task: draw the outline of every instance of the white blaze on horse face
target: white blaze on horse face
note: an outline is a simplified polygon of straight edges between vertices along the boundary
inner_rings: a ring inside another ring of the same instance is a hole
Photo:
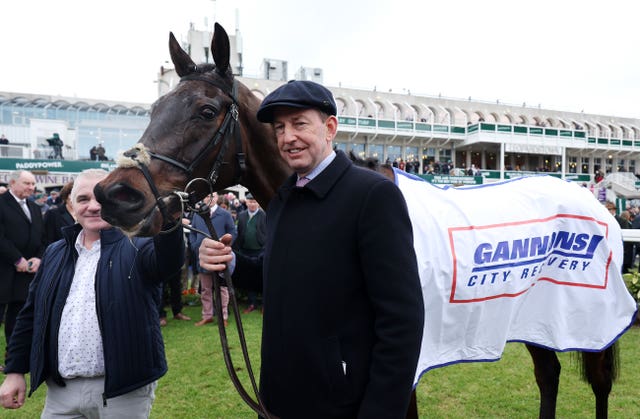
[[[332,115],[322,122],[321,113],[314,109],[304,109],[280,107],[275,110],[273,126],[277,137],[279,151],[286,163],[301,176],[307,175],[327,157],[332,151],[331,144],[337,129],[337,120]]]

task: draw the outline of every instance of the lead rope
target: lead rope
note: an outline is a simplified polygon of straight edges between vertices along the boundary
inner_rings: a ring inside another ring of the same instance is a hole
[[[235,371],[231,357],[227,338],[222,317],[220,286],[221,279],[218,273],[213,274],[215,298],[218,302],[215,306],[219,321],[218,326],[223,355],[230,378],[242,400],[256,413],[266,419],[279,419],[268,411],[260,396],[250,361],[240,314],[228,265],[225,269],[225,277],[238,330],[239,339],[247,372],[257,399],[257,404],[251,397],[244,388]],[[156,205],[152,209],[159,207],[165,223],[167,216],[166,207],[162,200],[145,163],[145,159],[149,159],[144,155],[145,149],[140,143],[139,148],[133,148],[124,154],[130,165],[135,164],[143,173],[156,199]],[[192,195],[186,192],[174,192],[179,198],[184,213],[185,203],[189,209],[200,214],[206,223],[209,234],[187,226],[182,227],[198,232],[209,238],[220,241],[208,215],[209,209],[207,205],[202,206],[199,210],[194,208],[191,204]],[[181,225],[179,219],[169,230],[161,231],[161,234],[172,231]],[[186,189],[195,181],[201,179],[194,179],[187,185]],[[211,189],[213,184],[207,182]],[[138,153],[142,153],[142,157]]]
[[[228,266],[224,270],[224,277],[229,293],[229,297],[231,304],[238,331],[238,335],[247,372],[254,392],[256,396],[257,402],[252,399],[243,386],[238,377],[232,361],[222,314],[220,284],[222,279],[219,273],[215,272],[213,276],[214,281],[214,293],[216,301],[214,305],[218,321],[218,328],[223,355],[226,367],[232,382],[238,393],[246,404],[256,413],[266,419],[280,419],[269,412],[261,399],[249,357],[244,331],[231,275]],[[203,232],[192,228],[188,228],[214,240],[220,241],[208,215],[209,207],[205,205],[194,211],[202,216],[209,231],[209,235]]]

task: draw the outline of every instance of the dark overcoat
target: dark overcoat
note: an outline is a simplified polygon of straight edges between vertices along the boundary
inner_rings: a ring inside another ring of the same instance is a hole
[[[44,221],[45,239],[47,245],[63,238],[62,232],[62,228],[68,226],[75,224],[75,220],[67,209],[65,204],[62,203],[50,208],[44,215]]]
[[[23,272],[16,272],[15,263],[22,257],[28,260],[33,257],[41,258],[44,252],[45,244],[43,221],[40,207],[30,200],[26,200],[31,216],[30,222],[20,205],[8,190],[0,196],[0,303],[17,302],[24,302],[27,298],[29,285],[35,274]]]
[[[268,409],[280,418],[405,418],[418,358],[423,328],[424,308],[413,243],[412,228],[403,196],[395,184],[378,173],[354,166],[344,153],[339,151],[331,164],[303,188],[295,188],[295,174],[285,182],[269,205],[267,212],[268,237],[264,257],[264,310],[261,376],[261,393]]]

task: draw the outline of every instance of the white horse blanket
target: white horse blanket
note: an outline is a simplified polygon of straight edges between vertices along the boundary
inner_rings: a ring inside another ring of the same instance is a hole
[[[406,200],[413,226],[414,242],[426,311],[421,353],[415,377],[415,384],[427,370],[465,361],[493,361],[499,359],[507,341],[526,342],[557,351],[601,351],[615,342],[633,323],[637,306],[627,289],[621,275],[623,247],[620,225],[586,188],[549,176],[526,177],[500,183],[458,188],[436,186],[404,172],[396,171],[396,181]]]

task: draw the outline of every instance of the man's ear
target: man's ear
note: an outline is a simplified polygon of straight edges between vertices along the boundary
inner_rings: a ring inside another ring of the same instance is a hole
[[[337,133],[338,121],[336,117],[337,116],[330,115],[325,122],[325,123],[327,127],[327,134],[328,140],[333,140],[335,137]]]

